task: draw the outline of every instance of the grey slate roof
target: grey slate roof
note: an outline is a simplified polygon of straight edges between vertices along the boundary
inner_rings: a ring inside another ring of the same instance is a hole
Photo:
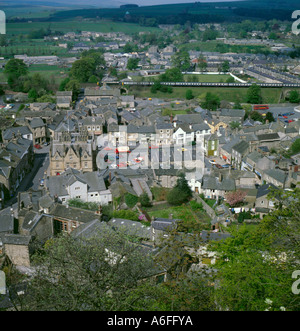
[[[6,140],[11,140],[15,134],[16,137],[19,133],[22,137],[22,135],[28,135],[32,134],[30,130],[27,126],[24,126],[20,127],[13,127],[9,128],[4,131],[3,132],[3,139]]]
[[[151,230],[150,223],[148,227],[139,222],[137,222],[125,219],[113,218],[108,223],[113,229],[117,230],[121,230],[121,232],[141,238],[146,239],[150,239],[151,237]]]
[[[162,231],[169,231],[175,228],[176,226],[176,222],[180,220],[175,219],[159,218],[155,218],[151,223],[151,225],[154,229]]]

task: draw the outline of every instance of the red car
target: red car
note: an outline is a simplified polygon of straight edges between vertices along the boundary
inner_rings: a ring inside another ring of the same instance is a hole
[[[37,149],[42,149],[42,148],[39,144],[35,144],[34,147]]]

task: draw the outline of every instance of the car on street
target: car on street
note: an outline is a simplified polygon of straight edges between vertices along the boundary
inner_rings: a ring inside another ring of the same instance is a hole
[[[218,163],[214,160],[209,160],[209,164],[210,163],[214,165]]]
[[[42,148],[39,144],[35,144],[34,147],[37,149],[42,149]]]

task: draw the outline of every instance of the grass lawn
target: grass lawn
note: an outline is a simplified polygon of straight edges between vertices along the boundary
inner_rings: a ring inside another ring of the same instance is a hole
[[[54,79],[56,84],[59,84],[67,75],[68,71],[69,70],[65,68],[61,68],[57,66],[41,65],[33,65],[29,67],[29,74],[39,73],[42,76],[49,80]],[[7,78],[2,69],[1,71],[0,69],[0,82],[7,82]]]
[[[172,214],[174,219],[182,219],[185,224],[189,224],[189,228],[191,225],[192,230],[194,226],[200,226],[203,228],[208,228],[210,225],[210,218],[204,211],[200,211],[194,212],[191,209],[189,204],[178,206],[171,206],[166,203],[166,204],[157,205],[153,207],[146,210],[150,217],[167,218]]]
[[[192,90],[194,97],[197,98],[204,99],[206,94],[206,93],[210,92],[219,96],[220,100],[225,100],[233,102],[247,103],[247,88],[223,88],[201,87],[173,87],[173,93],[164,93],[159,91],[156,93],[151,93],[150,87],[143,87],[139,86],[135,87],[131,86],[129,89],[129,94],[131,93],[140,98],[145,98],[152,97],[150,98],[173,99],[185,99],[186,91],[188,89]],[[278,103],[280,96],[281,92],[281,88],[262,88],[262,97],[264,103]]]

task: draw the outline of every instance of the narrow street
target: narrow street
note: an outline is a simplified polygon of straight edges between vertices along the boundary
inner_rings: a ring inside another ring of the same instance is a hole
[[[18,194],[19,192],[23,192],[28,190],[31,188],[35,190],[39,188],[40,181],[43,177],[44,176],[44,172],[48,170],[49,164],[49,153],[48,155],[49,148],[44,148],[38,152],[35,152],[35,156],[34,165],[32,171],[25,176],[25,177],[18,188],[17,191],[11,199],[5,202],[5,204],[4,208],[7,208],[13,206],[14,209],[17,208],[17,204],[16,206]]]

